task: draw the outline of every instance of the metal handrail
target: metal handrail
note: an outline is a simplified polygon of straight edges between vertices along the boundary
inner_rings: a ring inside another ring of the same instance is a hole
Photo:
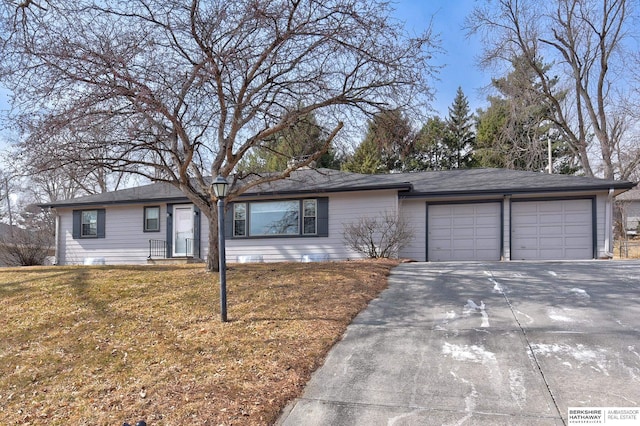
[[[149,239],[149,254],[148,259],[156,258],[166,258],[166,240],[157,240]]]
[[[189,257],[200,257],[200,241],[199,239],[187,238],[186,241],[186,256]]]

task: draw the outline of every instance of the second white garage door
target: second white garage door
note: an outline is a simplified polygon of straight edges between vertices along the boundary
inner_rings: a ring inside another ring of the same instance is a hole
[[[575,200],[533,201],[511,202],[511,260],[553,260],[576,259],[593,259],[593,223],[592,200],[588,199]]]
[[[501,205],[497,201],[487,203],[454,204],[428,205],[428,225],[427,256],[429,261],[497,260],[501,257],[500,231],[501,227]]]

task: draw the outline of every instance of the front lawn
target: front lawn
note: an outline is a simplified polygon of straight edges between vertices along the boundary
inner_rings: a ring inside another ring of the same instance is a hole
[[[0,269],[0,416],[2,424],[91,425],[120,425],[143,419],[150,425],[268,425],[273,423],[286,403],[300,394],[311,373],[319,366],[330,347],[338,340],[353,317],[385,287],[389,270],[397,264],[392,261],[360,261],[356,262],[255,264],[232,265],[228,272],[228,324],[219,322],[218,275],[204,272],[203,266],[49,267]]]

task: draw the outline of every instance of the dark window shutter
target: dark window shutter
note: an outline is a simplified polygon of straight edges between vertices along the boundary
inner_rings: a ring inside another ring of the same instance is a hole
[[[82,212],[79,210],[75,210],[72,212],[73,218],[72,231],[72,235],[73,239],[77,239],[81,238],[81,216]]]
[[[229,239],[233,237],[233,225],[234,227],[233,218],[233,203],[229,203],[225,205],[225,214],[224,221],[225,219],[224,225],[225,239]],[[215,226],[218,226],[216,222]]]
[[[318,236],[323,237],[329,237],[329,200],[327,197],[317,198],[317,228]]]
[[[200,258],[200,253],[201,241],[200,243],[201,235],[201,212],[198,207],[194,205],[193,209],[194,209],[194,240],[193,254],[195,258]]]
[[[167,206],[167,210],[166,217],[167,215],[166,232],[166,257],[171,259],[172,255],[172,242],[173,230],[172,221],[173,209],[173,205],[169,204]]]
[[[106,213],[106,209],[97,209],[97,238],[105,238]]]

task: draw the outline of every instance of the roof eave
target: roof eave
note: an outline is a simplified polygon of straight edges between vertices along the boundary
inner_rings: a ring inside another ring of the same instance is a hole
[[[186,201],[190,200],[185,196],[183,197],[151,198],[141,199],[119,200],[97,201],[62,203],[48,203],[36,204],[42,208],[61,208],[74,207],[97,206],[119,205],[134,204],[146,204],[167,202]]]
[[[533,194],[538,193],[542,194],[555,193],[605,191],[611,189],[619,189],[623,192],[633,188],[636,184],[629,182],[616,182],[610,184],[594,185],[578,187],[573,186],[569,186],[553,188],[508,188],[498,189],[446,191],[409,192],[400,194],[400,198],[414,198],[437,197],[456,197],[485,195],[499,196],[519,194]]]
[[[303,194],[324,194],[350,192],[366,191],[383,190],[387,190],[410,191],[413,187],[413,185],[409,183],[404,183],[402,184],[397,184],[377,185],[353,187],[333,188],[329,188],[325,189],[321,188],[314,188],[303,190],[293,190],[249,192],[241,194],[239,198],[257,197],[276,196],[305,195]]]

